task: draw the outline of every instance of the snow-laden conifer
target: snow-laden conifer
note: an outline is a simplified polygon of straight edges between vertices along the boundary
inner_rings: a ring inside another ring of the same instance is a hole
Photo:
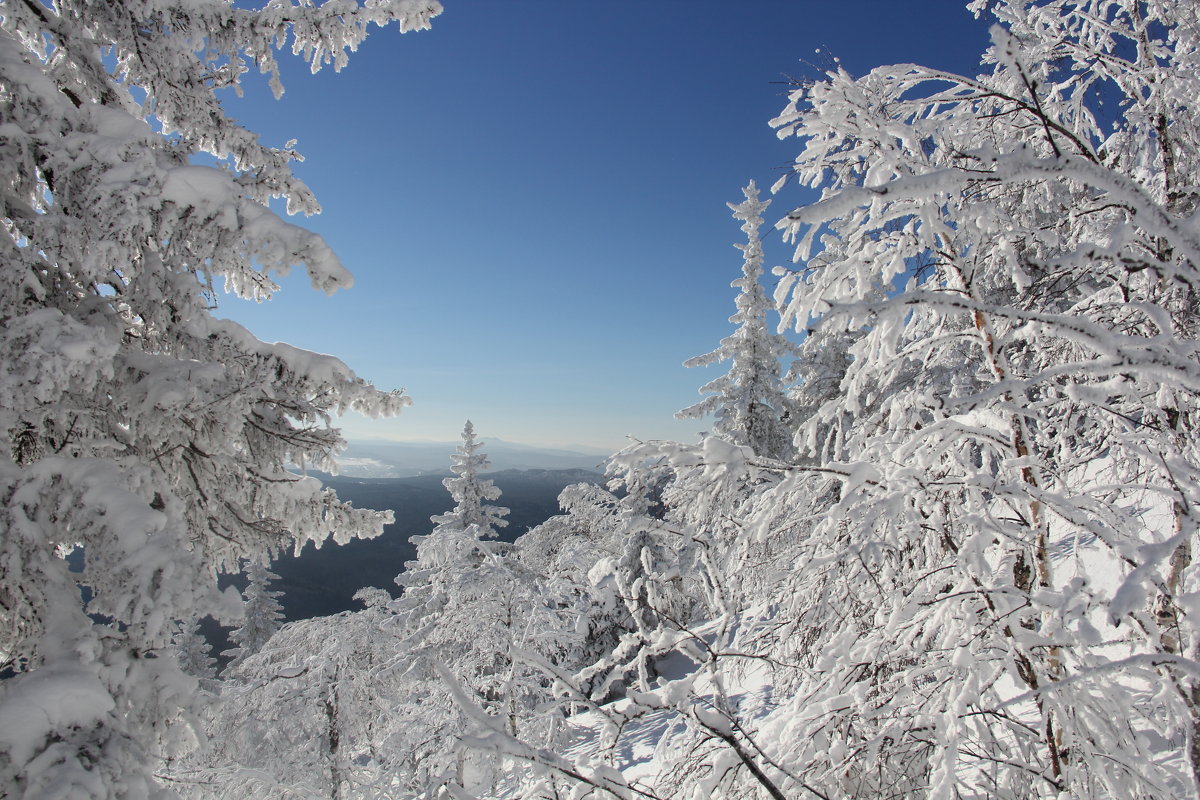
[[[491,465],[482,449],[482,443],[476,439],[473,425],[468,419],[461,434],[463,442],[451,456],[453,462],[451,469],[455,476],[444,479],[443,484],[450,493],[455,502],[454,508],[445,514],[435,516],[431,519],[437,526],[457,530],[464,530],[475,525],[481,538],[495,538],[498,528],[506,527],[509,509],[490,503],[500,497],[500,491],[492,481],[480,476]]]
[[[417,558],[405,564],[405,570],[396,577],[396,583],[404,588],[400,603],[409,609],[414,621],[430,617],[447,602],[449,594],[464,588],[460,582],[471,580],[477,573],[477,568],[494,562],[499,547],[484,541],[496,538],[496,528],[508,524],[503,518],[509,513],[509,509],[491,504],[502,494],[493,481],[481,477],[481,472],[491,466],[476,437],[473,425],[468,419],[462,433],[462,443],[451,456],[453,476],[442,481],[456,505],[449,512],[432,516],[433,530],[428,535],[414,535],[409,540],[416,546]]]
[[[197,679],[201,689],[211,690],[216,686],[217,662],[211,654],[211,645],[200,629],[200,620],[195,619],[179,623],[172,639],[171,648],[183,672]]]
[[[436,796],[448,786],[478,794],[494,790],[506,777],[503,760],[475,753],[460,743],[475,727],[452,697],[445,675],[457,686],[465,686],[507,730],[550,746],[560,726],[540,712],[547,697],[542,673],[514,659],[513,652],[526,650],[548,656],[566,648],[557,632],[566,627],[561,608],[548,600],[542,579],[510,555],[512,545],[493,541],[509,510],[493,504],[501,491],[480,474],[490,465],[470,421],[462,431],[463,442],[452,456],[454,476],[443,481],[456,505],[449,513],[431,516],[432,532],[411,537],[418,554],[395,579],[403,592],[398,600],[384,605],[378,590],[359,595],[393,615],[384,625],[393,642],[394,662],[391,673],[402,677],[389,694],[394,710],[386,724],[393,733],[373,748],[411,793]],[[370,686],[372,676],[350,676]]]
[[[762,214],[772,201],[760,200],[753,180],[742,190],[746,200],[738,204],[728,203],[747,238],[747,243],[734,245],[743,252],[742,276],[730,284],[739,291],[735,301],[737,311],[729,320],[738,327],[715,351],[684,361],[686,367],[702,367],[730,361],[728,372],[700,387],[700,393],[710,395],[701,401],[678,412],[675,416],[682,419],[714,415],[713,432],[730,438],[738,444],[750,446],[757,454],[770,458],[787,459],[793,454],[792,433],[787,423],[788,403],[782,376],[786,369],[783,360],[795,355],[795,346],[783,336],[773,331],[768,321],[775,309],[761,283],[764,259],[759,231],[763,221]]]
[[[271,582],[279,580],[279,576],[264,565],[249,561],[244,571],[248,581],[243,597],[244,618],[242,623],[230,633],[229,639],[236,646],[225,651],[223,655],[231,658],[227,668],[231,668],[256,652],[278,631],[283,618],[282,607],[277,599],[282,593],[268,588]]]
[[[294,149],[268,147],[223,111],[215,93],[263,71],[280,93],[275,50],[287,46],[312,64],[341,66],[374,23],[420,30],[441,10],[436,0],[388,0],[366,3],[237,5],[176,0],[5,2],[0,17],[0,240],[0,645],[4,665],[18,674],[0,681],[0,796],[102,799],[159,796],[155,760],[192,741],[173,721],[190,701],[175,659],[156,657],[169,649],[174,621],[230,610],[216,588],[215,573],[332,535],[340,540],[379,533],[389,515],[351,509],[313,479],[289,473],[286,464],[328,465],[343,439],[328,421],[343,410],[392,415],[409,402],[402,394],[377,391],[335,358],[259,341],[243,327],[213,315],[223,289],[259,301],[276,291],[275,277],[299,266],[322,292],[349,286],[352,278],[321,238],[277,216],[266,204],[281,197],[295,213],[319,210],[311,191],[291,173]],[[63,555],[82,547],[82,573],[71,573]],[[90,591],[85,611],[78,586]]]

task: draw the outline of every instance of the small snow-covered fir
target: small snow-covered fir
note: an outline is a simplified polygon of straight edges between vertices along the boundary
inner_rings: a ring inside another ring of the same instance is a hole
[[[231,659],[226,668],[232,668],[249,656],[259,651],[279,628],[284,616],[281,605],[277,599],[282,593],[268,588],[271,583],[279,580],[279,576],[262,564],[250,561],[244,571],[248,582],[244,593],[244,618],[242,623],[229,634],[229,639],[235,646],[221,654]]]

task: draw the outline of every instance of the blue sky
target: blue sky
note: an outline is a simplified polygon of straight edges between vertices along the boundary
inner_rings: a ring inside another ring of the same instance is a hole
[[[228,298],[218,313],[239,320],[262,338],[335,354],[378,387],[407,389],[416,404],[392,420],[342,419],[349,438],[452,441],[470,417],[481,436],[543,446],[621,447],[627,436],[692,440],[705,422],[673,420],[672,413],[697,401],[697,388],[725,367],[688,371],[680,362],[713,349],[732,329],[733,279],[740,274],[739,228],[726,206],[751,178],[768,189],[796,153],[796,141],[778,140],[767,122],[784,108],[787,77],[813,76],[834,55],[855,75],[884,63],[914,62],[972,72],[987,41],[986,27],[957,3],[940,0],[792,0],[642,0],[446,0],[430,31],[409,34],[377,29],[342,72],[311,75],[299,59],[284,58],[285,96],[276,103],[257,76],[247,76],[246,97],[228,101],[230,112],[274,146],[295,138],[307,160],[297,168],[325,209],[300,223],[324,235],[356,278],[356,287],[331,297],[312,291],[301,275],[289,278],[273,300],[260,306]],[[764,231],[768,269],[791,256],[769,224],[810,198],[790,187],[774,199]]]

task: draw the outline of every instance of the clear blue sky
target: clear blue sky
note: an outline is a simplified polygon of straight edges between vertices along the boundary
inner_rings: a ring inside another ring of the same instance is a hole
[[[673,412],[698,400],[697,388],[725,367],[687,371],[680,362],[710,350],[732,330],[733,280],[740,272],[740,232],[727,207],[750,178],[767,190],[796,153],[796,140],[779,140],[767,122],[785,106],[786,77],[812,76],[834,55],[855,75],[885,63],[918,62],[972,73],[987,42],[987,30],[957,3],[940,0],[642,0],[448,0],[430,31],[409,34],[377,29],[343,71],[311,74],[299,59],[284,58],[286,95],[275,103],[257,76],[249,76],[246,97],[227,103],[232,113],[274,146],[294,137],[307,160],[297,168],[325,208],[321,215],[297,221],[323,235],[356,277],[356,287],[329,298],[310,289],[301,275],[288,279],[273,301],[258,306],[229,298],[219,312],[243,322],[262,338],[335,354],[378,387],[407,389],[416,404],[392,421],[342,420],[349,438],[452,441],[469,416],[482,436],[545,446],[621,447],[627,436],[692,440],[705,423],[673,420]],[[788,187],[768,210],[767,269],[791,256],[769,224],[809,198]]]

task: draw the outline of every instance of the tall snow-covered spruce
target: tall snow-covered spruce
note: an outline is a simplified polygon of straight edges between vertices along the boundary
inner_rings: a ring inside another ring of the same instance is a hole
[[[491,503],[500,498],[500,490],[480,473],[490,465],[470,421],[466,423],[451,469],[456,476],[443,480],[456,504],[450,512],[431,517],[434,527],[429,535],[412,537],[418,555],[395,580],[404,593],[389,606],[395,616],[391,628],[397,635],[395,653],[405,676],[389,724],[393,732],[387,739],[387,756],[414,797],[491,797],[513,778],[504,759],[462,747],[478,725],[454,698],[461,691],[485,708],[512,736],[519,732],[547,747],[560,726],[545,714],[544,682],[540,672],[514,660],[514,650],[545,651],[555,646],[545,640],[565,627],[559,606],[549,601],[539,578],[511,556],[511,544],[493,541],[509,510]]]
[[[413,536],[409,540],[416,546],[417,558],[405,564],[405,570],[396,577],[396,583],[404,589],[401,602],[416,625],[440,611],[445,604],[452,586],[480,564],[493,560],[494,546],[483,541],[495,538],[499,527],[506,526],[509,509],[491,504],[501,493],[491,480],[482,478],[480,473],[491,465],[475,435],[473,424],[468,419],[462,432],[462,443],[451,456],[453,477],[444,478],[443,484],[456,504],[448,513],[431,516],[434,527],[430,534]]]
[[[684,419],[714,415],[713,432],[727,437],[740,445],[749,446],[757,454],[769,458],[786,459],[793,453],[792,434],[787,422],[788,401],[782,378],[783,360],[796,355],[795,345],[768,327],[768,317],[774,313],[774,307],[760,283],[763,272],[763,253],[759,231],[763,221],[762,214],[772,201],[760,199],[756,184],[752,181],[742,190],[746,200],[739,204],[730,203],[734,218],[743,221],[741,229],[747,236],[747,243],[734,245],[744,253],[742,276],[730,284],[740,290],[735,302],[737,311],[729,320],[737,326],[734,333],[722,340],[717,350],[685,361],[686,367],[702,367],[726,361],[730,362],[729,371],[699,388],[700,393],[711,393],[698,403],[677,412],[676,417]]]
[[[289,212],[316,212],[316,200],[290,169],[295,151],[268,147],[222,111],[215,90],[236,87],[252,65],[281,93],[274,48],[288,44],[314,68],[342,65],[373,24],[395,23],[404,31],[426,28],[441,6],[434,0],[311,4],[270,3],[258,11],[227,4],[158,0],[18,2],[0,4],[0,217],[5,231],[0,244],[0,437],[0,660],[9,676],[0,683],[0,794],[15,798],[161,797],[153,766],[189,736],[175,721],[196,690],[168,653],[174,624],[223,609],[215,573],[332,535],[339,540],[378,534],[388,515],[351,509],[313,480],[288,473],[286,463],[326,465],[343,440],[328,420],[348,408],[372,415],[396,414],[409,400],[400,393],[376,391],[336,359],[257,340],[242,327],[212,316],[220,288],[261,301],[277,288],[271,276],[302,266],[316,288],[329,292],[350,285],[350,277],[321,238],[281,219],[266,207],[271,198],[286,198]],[[72,573],[64,556],[80,550],[82,569]],[[198,152],[216,157],[217,167],[191,163]]]

